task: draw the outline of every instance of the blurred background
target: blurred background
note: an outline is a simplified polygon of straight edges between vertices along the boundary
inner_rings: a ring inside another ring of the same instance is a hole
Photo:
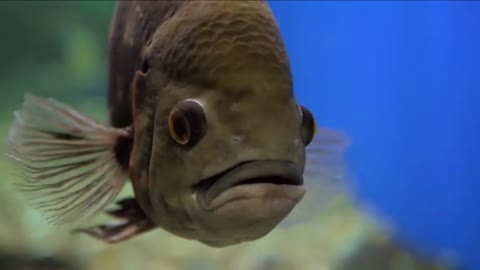
[[[285,39],[294,74],[295,92],[300,102],[312,110],[320,126],[344,130],[353,139],[347,157],[352,176],[349,193],[339,197],[310,222],[276,230],[261,240],[224,249],[212,249],[193,241],[182,240],[159,229],[115,246],[107,246],[83,235],[76,235],[48,226],[37,211],[32,210],[11,186],[10,168],[4,157],[0,163],[0,269],[143,269],[258,269],[353,270],[480,269],[480,257],[477,253],[480,234],[479,188],[480,170],[479,139],[480,63],[480,2],[418,1],[331,2],[309,1],[269,1]],[[107,75],[106,60],[108,33],[113,1],[0,1],[0,8],[0,113],[0,136],[4,138],[13,119],[13,113],[21,104],[25,92],[56,98],[103,122],[107,119],[105,92]],[[124,195],[132,191],[126,188]]]

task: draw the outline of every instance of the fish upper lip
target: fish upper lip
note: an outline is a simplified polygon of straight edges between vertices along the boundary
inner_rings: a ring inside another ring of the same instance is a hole
[[[208,210],[212,208],[211,202],[224,192],[236,186],[243,185],[265,184],[293,186],[303,186],[303,177],[299,168],[292,161],[278,160],[251,160],[239,163],[232,167],[202,181],[194,185],[194,191],[197,195],[197,199],[199,203],[203,208]]]

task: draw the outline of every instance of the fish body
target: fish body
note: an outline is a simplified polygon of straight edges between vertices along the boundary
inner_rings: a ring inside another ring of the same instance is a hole
[[[317,145],[313,160],[324,171],[316,176],[330,180],[343,171],[336,166],[347,141],[343,136],[328,130],[318,130],[311,112],[297,103],[294,95],[292,75],[286,50],[276,21],[266,2],[260,1],[119,1],[116,5],[110,29],[108,101],[110,116],[110,125],[100,124],[56,100],[27,96],[23,107],[18,111],[9,135],[9,156],[16,162],[24,191],[35,196],[34,205],[42,209],[51,223],[68,223],[95,216],[114,200],[129,178],[134,191],[134,197],[117,201],[118,208],[106,212],[124,222],[76,229],[108,242],[118,242],[158,227],[184,238],[197,240],[209,246],[222,247],[258,239],[268,234],[289,214],[305,195],[304,175],[309,171],[306,165],[307,145]]]

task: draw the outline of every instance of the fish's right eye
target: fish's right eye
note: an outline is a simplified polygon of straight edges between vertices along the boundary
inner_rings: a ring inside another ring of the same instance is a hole
[[[302,117],[302,131],[301,129],[302,138],[305,144],[306,145],[310,144],[316,135],[317,129],[316,123],[313,115],[305,106],[299,105],[298,107],[301,115]]]
[[[168,124],[169,132],[172,138],[180,145],[191,146],[195,145],[204,135],[206,131],[206,118],[204,110],[201,104],[195,100],[188,99],[181,102],[174,107],[169,115]]]

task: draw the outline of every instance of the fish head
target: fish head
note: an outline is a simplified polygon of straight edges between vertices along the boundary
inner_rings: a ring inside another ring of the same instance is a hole
[[[136,161],[134,185],[148,215],[160,226],[176,235],[200,241],[210,246],[221,247],[258,239],[268,234],[286,217],[305,194],[302,175],[305,167],[305,146],[312,140],[315,130],[313,115],[304,107],[298,105],[294,97],[290,67],[281,37],[272,15],[265,3],[227,1],[198,6],[198,12],[185,12],[185,16],[179,13],[156,32],[150,46],[146,51],[149,69],[145,76],[146,88],[154,93],[149,132],[152,136],[136,137],[132,156],[142,156],[144,162]],[[146,128],[136,128],[136,133],[141,133]]]
[[[312,139],[315,128],[313,116],[306,108],[297,104],[291,90],[267,81],[238,83],[239,87],[218,86],[210,89],[194,85],[169,83],[159,97],[155,116],[148,172],[148,194],[151,205],[152,218],[169,231],[189,238],[193,238],[212,246],[224,246],[257,239],[266,235],[284,219],[305,194],[302,175],[305,164],[305,147]]]

